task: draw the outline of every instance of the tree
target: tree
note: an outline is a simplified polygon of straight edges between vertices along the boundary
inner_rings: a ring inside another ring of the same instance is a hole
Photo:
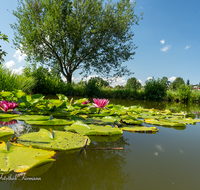
[[[121,65],[123,62],[133,58],[135,47],[132,40],[134,35],[130,27],[138,23],[140,17],[134,14],[135,3],[132,3],[128,0],[121,0],[116,3],[110,1],[98,0],[18,0],[19,5],[16,11],[13,11],[14,17],[15,15],[18,21],[11,26],[15,32],[14,37],[14,45],[23,53],[27,55],[27,61],[39,62],[52,67],[59,64],[59,70],[67,80],[68,84],[72,82],[72,73],[78,69],[81,70],[80,74],[87,76],[93,71],[103,76],[110,77],[122,76],[126,74],[128,75],[133,74],[126,67]]]
[[[170,85],[170,89],[173,90],[177,90],[181,85],[185,84],[184,80],[180,77],[177,77]]]
[[[144,89],[145,96],[147,100],[162,100],[165,96],[166,98],[166,91],[167,93],[166,85],[164,81],[158,78],[158,80],[156,80],[153,78],[148,80],[147,80],[145,84],[145,91]]]
[[[186,85],[187,84],[189,87],[190,83],[190,82],[188,78]]]
[[[167,77],[162,77],[161,81],[162,80],[165,84],[167,90],[170,84],[170,82]]]
[[[0,49],[0,64],[4,61],[3,56],[6,56],[7,53],[4,51],[1,50],[3,49]],[[1,30],[0,32],[0,40],[6,41],[9,42],[8,37],[7,35],[1,33]],[[1,44],[0,47],[1,48]]]
[[[142,86],[140,82],[134,77],[128,79],[126,84],[125,87],[126,88],[137,90],[142,88],[140,87]]]

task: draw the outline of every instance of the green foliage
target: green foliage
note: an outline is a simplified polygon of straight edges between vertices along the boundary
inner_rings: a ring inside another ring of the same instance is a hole
[[[182,84],[179,88],[177,92],[179,96],[180,100],[182,100],[186,102],[188,102],[189,98],[190,100],[191,95],[191,91],[189,86],[184,84]]]
[[[145,87],[145,91],[144,91],[146,99],[149,100],[162,100],[165,96],[166,98],[166,85],[164,81],[158,78],[158,80],[155,80],[154,78],[152,79],[151,79],[147,81],[146,82]]]
[[[35,68],[30,67],[30,65],[27,65],[24,69],[23,71],[25,75],[25,76],[34,78],[35,80],[35,84],[32,90],[32,93],[36,94],[38,93],[51,95],[49,94],[55,94],[60,93],[64,94],[67,92],[68,86],[62,80],[60,75],[56,75],[58,74],[51,71],[50,71],[42,66],[38,67],[37,69]]]
[[[1,50],[3,49],[0,49],[0,65],[3,61],[4,63],[4,60],[2,56],[6,56],[7,52],[3,51]],[[9,42],[8,37],[7,35],[1,33],[1,30],[0,32],[0,40],[6,41]],[[1,44],[0,47],[1,48]]]
[[[12,69],[9,69],[5,67],[2,65],[0,65],[0,91],[4,90],[5,91],[21,90],[25,92],[30,92],[33,87],[35,83],[35,80],[33,78],[24,76],[25,75],[19,75],[13,72]]]
[[[135,48],[136,48],[132,40],[134,35],[131,27],[139,22],[139,17],[135,13],[135,4],[127,0],[119,0],[117,3],[100,0],[87,0],[83,1],[71,0],[54,0],[53,4],[51,0],[29,1],[31,0],[19,0],[19,5],[16,11],[13,11],[13,14],[16,18],[17,22],[11,25],[15,32],[14,45],[22,52],[27,55],[27,60],[30,60],[52,66],[59,66],[59,70],[67,80],[68,84],[72,82],[72,75],[74,71],[80,68],[82,69],[80,74],[89,75],[91,70],[102,75],[111,76],[110,73],[114,73],[112,76],[121,76],[125,74],[132,74],[126,67],[121,65],[123,62],[133,58]]]
[[[178,90],[178,89],[181,85],[185,84],[184,80],[180,77],[177,77],[170,85],[170,90]]]
[[[98,78],[90,78],[86,84],[85,87],[85,93],[87,97],[100,97],[100,87],[99,80],[96,79]]]
[[[162,80],[165,84],[167,90],[170,84],[170,82],[167,77],[162,77],[161,81]]]
[[[137,90],[141,89],[142,86],[140,82],[134,77],[128,79],[126,84],[125,87],[126,88],[130,89]]]

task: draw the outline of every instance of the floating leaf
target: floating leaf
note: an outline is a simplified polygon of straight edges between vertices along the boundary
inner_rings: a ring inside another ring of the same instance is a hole
[[[14,118],[17,120],[32,121],[45,121],[49,120],[49,116],[34,115],[24,115]]]
[[[97,125],[87,125],[79,121],[76,122],[70,126],[67,126],[66,125],[65,130],[78,133],[84,135],[89,135],[87,136],[94,135],[119,135],[123,133],[121,129],[115,128],[110,127],[112,126],[106,125],[105,127]]]
[[[0,129],[0,137],[11,135],[12,135],[14,134],[14,130],[6,126],[2,127]]]
[[[125,126],[127,127],[122,127],[120,128],[124,131],[139,132],[158,132],[156,131],[160,130],[155,127],[138,126]]]
[[[19,114],[8,114],[0,113],[0,119],[3,118],[14,118],[19,116]]]
[[[165,119],[164,121],[164,119],[160,121],[161,120],[149,119],[145,119],[145,123],[156,125],[164,126],[179,127],[183,127],[187,124],[175,122],[170,122],[172,121]]]
[[[9,148],[8,148],[6,143],[2,141],[0,141],[0,173],[9,173],[9,172],[14,170],[16,172],[24,172],[38,165],[41,165],[50,162],[54,161],[54,159],[50,159],[55,153],[54,151],[50,151],[38,149],[35,149],[30,147],[26,147],[21,145],[15,144],[10,144],[9,142]]]
[[[29,121],[29,120],[25,122],[31,125],[46,125],[44,126],[49,125],[54,125],[52,126],[56,125],[58,126],[61,125],[59,126],[64,125],[69,125],[74,123],[74,121],[72,120],[56,119],[52,119],[54,120],[40,121]]]
[[[33,132],[28,134],[24,134],[18,138],[18,143],[22,144],[26,146],[30,146],[38,148],[50,149],[57,150],[64,150],[75,149],[83,147],[85,142],[85,139],[89,137],[85,136],[82,135],[69,132],[59,131],[53,131],[54,135],[49,131],[45,129],[40,129],[40,131],[38,132]],[[91,141],[88,141],[88,146],[90,142]]]

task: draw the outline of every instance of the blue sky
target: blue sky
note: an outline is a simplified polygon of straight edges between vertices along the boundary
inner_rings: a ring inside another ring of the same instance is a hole
[[[196,0],[138,0],[136,2],[135,12],[138,16],[142,10],[144,19],[139,22],[139,25],[135,25],[131,28],[135,35],[132,40],[138,48],[136,49],[136,53],[133,60],[128,61],[124,63],[135,75],[119,78],[115,84],[125,84],[127,79],[134,76],[144,84],[149,77],[160,78],[165,76],[172,80],[176,77],[182,77],[186,83],[187,79],[189,79],[191,84],[198,84],[200,81],[199,73],[200,55],[200,13],[199,9],[200,5],[200,1]],[[20,52],[14,48],[12,43],[13,35],[13,30],[11,29],[9,24],[15,22],[15,18],[12,14],[12,10],[15,10],[17,6],[17,0],[1,1],[0,12],[0,31],[5,34],[8,35],[10,43],[0,41],[0,44],[4,50],[8,53],[6,57],[4,57],[6,66],[10,66],[18,72],[25,66],[24,55],[20,56]],[[81,79],[77,71],[73,77],[76,82]]]

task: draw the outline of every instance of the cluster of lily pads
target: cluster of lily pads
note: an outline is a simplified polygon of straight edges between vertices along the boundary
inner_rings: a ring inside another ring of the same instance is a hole
[[[80,149],[87,143],[88,146],[93,139],[94,141],[96,136],[107,136],[105,137],[115,136],[114,140],[118,140],[124,132],[122,131],[139,132],[147,132],[154,133],[158,132],[158,128],[154,126],[144,126],[147,124],[183,129],[188,124],[194,124],[200,121],[199,119],[194,119],[196,115],[183,113],[173,113],[168,110],[145,109],[137,106],[126,107],[121,105],[117,105],[109,104],[109,101],[105,99],[93,99],[94,103],[90,103],[88,99],[85,98],[76,100],[70,100],[65,96],[61,94],[57,94],[58,99],[44,99],[44,96],[40,94],[32,95],[28,95],[21,91],[15,91],[11,92],[0,92],[0,108],[1,106],[0,121],[2,126],[0,129],[0,173],[8,173],[13,170],[16,172],[25,172],[37,166],[54,161],[52,158],[56,151]],[[40,131],[28,133],[18,136],[17,142],[11,141],[7,143],[1,140],[2,137],[14,135],[14,131],[10,128],[4,125],[10,122],[11,124],[18,120],[21,120],[33,126],[40,127]]]

